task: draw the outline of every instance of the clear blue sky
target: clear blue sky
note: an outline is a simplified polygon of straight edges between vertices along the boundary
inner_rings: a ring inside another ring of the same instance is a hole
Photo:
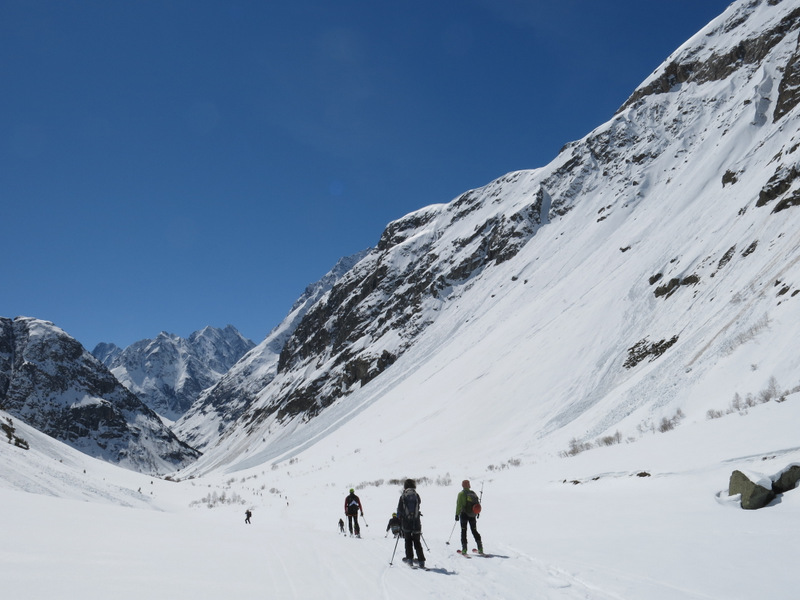
[[[386,223],[429,204],[447,202],[510,171],[547,165],[563,145],[606,121],[633,91],[670,53],[729,5],[727,0],[400,0],[285,0],[127,0],[0,0],[0,250],[4,259],[0,286],[0,317],[30,316],[52,321],[90,349],[103,340],[123,346],[165,331],[184,336],[207,325],[231,324],[258,343],[277,325],[306,286],[325,274],[339,258],[376,244]]]

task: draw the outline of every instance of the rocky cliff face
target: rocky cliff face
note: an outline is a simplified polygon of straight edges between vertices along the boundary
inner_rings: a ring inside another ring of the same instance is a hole
[[[162,424],[159,418],[128,390],[98,361],[75,340],[49,322],[23,317],[14,319],[0,318],[0,407],[39,430],[88,454],[131,469],[149,473],[167,473],[183,467],[195,460],[199,453],[177,439],[173,433]]]
[[[342,276],[368,254],[366,250],[342,259],[322,279],[308,287],[296,302],[287,316],[262,342],[232,368],[213,386],[205,390],[187,412],[173,427],[177,434],[200,450],[209,443],[218,439],[228,426],[244,414],[256,401],[261,393],[273,380],[277,373],[278,360],[282,349],[312,306],[331,289]]]
[[[99,344],[91,353],[107,366],[123,385],[138,396],[149,408],[167,419],[176,420],[184,414],[204,389],[211,387],[243,356],[256,345],[245,338],[232,325],[222,329],[207,327],[192,334],[187,339],[163,332],[153,340],[141,340],[122,350],[112,344]]]

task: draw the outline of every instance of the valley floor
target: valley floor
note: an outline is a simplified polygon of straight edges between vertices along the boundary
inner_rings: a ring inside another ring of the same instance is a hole
[[[739,468],[771,475],[800,458],[793,423],[799,422],[800,401],[756,407],[750,414],[688,425],[632,443],[590,451],[577,456],[526,463],[472,479],[475,488],[484,487],[484,511],[478,523],[489,558],[458,556],[459,529],[454,527],[454,506],[461,476],[440,473],[439,481],[420,486],[428,571],[412,570],[402,563],[402,541],[393,557],[394,540],[385,535],[386,524],[397,503],[400,487],[387,483],[358,486],[366,516],[360,540],[338,534],[337,523],[346,491],[342,467],[299,469],[296,465],[176,482],[150,478],[87,459],[49,461],[35,449],[46,444],[35,438],[30,452],[2,444],[0,584],[4,597],[21,599],[78,598],[82,599],[201,598],[381,598],[628,599],[791,598],[796,592],[793,564],[800,517],[800,490],[782,495],[767,509],[745,512],[725,493],[731,470]],[[50,481],[50,493],[33,486],[36,481]],[[244,524],[244,509],[253,509],[252,525]],[[20,460],[39,472],[23,471]]]

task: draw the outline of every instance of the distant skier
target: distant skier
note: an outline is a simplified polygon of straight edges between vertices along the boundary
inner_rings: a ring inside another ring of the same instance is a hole
[[[348,526],[350,534],[355,534],[356,537],[360,537],[360,528],[358,520],[358,513],[360,512],[362,517],[364,516],[362,504],[358,496],[355,493],[351,487],[349,495],[345,498],[344,507],[345,513],[348,519]]]
[[[421,515],[420,510],[421,500],[416,490],[415,480],[407,479],[404,485],[404,490],[398,503],[397,514],[401,522],[401,529],[405,542],[405,557],[403,561],[410,564],[413,562],[414,550],[416,550],[417,560],[419,568],[425,568],[425,558],[420,540],[421,534]]]
[[[397,515],[397,513],[393,513],[392,516],[388,522],[386,530],[387,534],[390,530],[395,538],[400,534],[401,530],[401,522]]]
[[[345,530],[345,526],[344,522],[342,518],[340,518],[338,522],[339,529],[340,533],[344,534]]]
[[[246,518],[245,517],[245,522],[246,524],[250,524],[251,523],[250,519],[251,519],[252,514],[251,510],[247,509],[245,512]]]
[[[461,529],[461,538],[462,552],[467,554],[467,525],[469,524],[471,531],[477,545],[477,549],[479,553],[483,554],[483,549],[481,536],[477,530],[476,522],[480,509],[480,505],[478,495],[470,489],[470,484],[469,480],[462,480],[462,488],[457,497],[456,513],[455,520],[460,521]],[[478,508],[476,512],[476,505]]]

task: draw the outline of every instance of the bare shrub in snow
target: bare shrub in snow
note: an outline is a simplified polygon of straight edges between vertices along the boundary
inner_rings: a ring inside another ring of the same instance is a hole
[[[771,376],[765,389],[759,392],[759,402],[764,403],[780,398],[782,394],[782,392],[775,376]]]
[[[245,501],[236,493],[228,494],[226,491],[219,495],[215,490],[213,492],[200,500],[191,502],[189,506],[196,506],[205,504],[209,509],[214,508],[220,505],[233,504],[245,504]]]
[[[592,448],[592,444],[589,442],[583,442],[576,438],[572,438],[569,443],[569,449],[561,453],[562,456],[567,457],[574,456]]]
[[[613,435],[604,436],[598,439],[596,442],[598,446],[609,446],[621,443],[622,439],[622,435],[620,431],[616,431]]]

